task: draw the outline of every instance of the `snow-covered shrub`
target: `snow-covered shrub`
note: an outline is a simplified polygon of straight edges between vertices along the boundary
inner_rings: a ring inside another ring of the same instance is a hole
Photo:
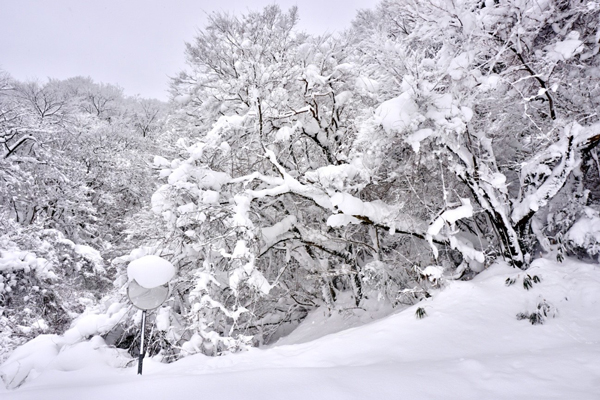
[[[44,229],[34,224],[24,228],[7,218],[0,222],[6,233],[0,236],[0,315],[2,350],[1,358],[18,345],[42,333],[61,333],[65,331],[73,318],[87,307],[95,303],[111,285],[110,271],[105,270],[102,259],[97,251],[86,246],[76,245],[56,230]]]
[[[569,230],[566,235],[569,245],[573,248],[578,248],[583,250],[590,256],[594,256],[600,253],[600,213],[592,208],[588,207],[583,210],[583,212],[581,216]]]
[[[527,320],[533,325],[539,325],[544,324],[547,318],[551,317],[552,318],[556,317],[558,311],[553,305],[544,299],[542,299],[537,305],[535,311],[531,312],[518,313],[516,317],[519,320]]]
[[[417,319],[422,319],[426,317],[427,315],[427,314],[426,310],[422,307],[418,307],[415,312],[415,315]]]

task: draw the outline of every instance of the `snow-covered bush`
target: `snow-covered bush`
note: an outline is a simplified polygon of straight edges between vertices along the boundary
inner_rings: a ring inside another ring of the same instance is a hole
[[[556,308],[550,303],[544,299],[541,299],[537,305],[534,311],[530,312],[526,312],[518,313],[516,317],[518,321],[519,320],[527,320],[533,325],[542,325],[549,318],[555,318],[558,312]]]
[[[570,246],[584,250],[589,256],[594,256],[600,253],[600,213],[592,208],[586,207],[582,215],[568,231],[566,237]]]
[[[69,325],[73,317],[95,303],[112,285],[111,271],[105,269],[104,262],[97,251],[87,246],[76,245],[56,230],[44,229],[34,224],[23,228],[10,219],[6,218],[0,222],[6,233],[0,236],[0,317],[2,349],[1,358],[18,345],[42,333],[62,333]]]

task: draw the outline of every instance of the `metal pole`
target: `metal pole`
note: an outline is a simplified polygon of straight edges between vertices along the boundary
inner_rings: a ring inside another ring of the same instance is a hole
[[[138,374],[142,376],[143,360],[145,355],[144,342],[145,331],[146,317],[146,310],[143,310],[142,314],[141,331],[140,349],[139,353],[138,364]]]

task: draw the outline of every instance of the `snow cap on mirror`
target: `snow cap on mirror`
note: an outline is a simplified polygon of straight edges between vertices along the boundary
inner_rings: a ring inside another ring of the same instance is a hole
[[[175,267],[168,261],[156,255],[147,255],[130,262],[127,269],[128,279],[130,281],[135,279],[139,285],[145,288],[152,288],[167,284],[171,278],[175,275]]]

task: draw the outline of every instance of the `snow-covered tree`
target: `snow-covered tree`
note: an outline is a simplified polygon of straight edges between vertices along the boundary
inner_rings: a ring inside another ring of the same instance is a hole
[[[363,140],[371,152],[380,143],[372,137],[381,137],[385,144],[404,142],[424,157],[436,155],[431,162],[452,173],[469,193],[455,189],[454,202],[459,197],[469,197],[484,214],[484,218],[474,218],[468,229],[479,237],[478,249],[494,256],[496,242],[501,246],[501,253],[516,266],[526,267],[533,255],[532,233],[543,243],[545,208],[565,186],[598,141],[598,129],[595,100],[577,100],[577,112],[571,99],[575,97],[570,78],[580,76],[583,65],[596,65],[597,59],[596,22],[599,10],[583,4],[562,4],[522,1],[402,2],[382,2],[376,16],[363,15],[367,22],[355,27],[382,31],[388,39],[385,47],[394,49],[400,66],[392,71],[402,78],[400,95],[383,103],[366,123]],[[452,247],[474,255],[469,244],[452,234],[442,238]],[[380,17],[389,24],[373,23]],[[393,147],[382,150],[385,157]],[[447,200],[447,190],[443,187],[443,197]],[[436,227],[431,233],[441,233]]]
[[[151,252],[172,258],[180,267],[171,313],[173,320],[187,319],[185,327],[173,329],[171,339],[186,352],[203,352],[211,354],[234,350],[248,343],[262,343],[280,335],[280,329],[301,319],[318,303],[332,308],[340,290],[352,293],[356,307],[366,295],[381,296],[391,302],[413,301],[426,293],[415,288],[426,275],[416,262],[432,259],[427,252],[422,260],[417,249],[410,260],[399,248],[412,246],[411,237],[421,242],[419,249],[427,247],[425,222],[403,213],[399,190],[385,191],[392,181],[375,175],[367,162],[351,148],[360,127],[357,122],[362,110],[378,101],[375,86],[379,85],[351,58],[350,41],[328,37],[308,37],[293,30],[297,18],[295,8],[286,13],[274,5],[239,18],[217,14],[186,51],[191,69],[173,80],[174,100],[181,105],[169,121],[173,131],[184,131],[178,143],[183,156],[172,161],[158,157],[154,161],[166,183],[152,196],[152,210],[163,217],[168,233],[163,240],[120,260],[127,261]]]

